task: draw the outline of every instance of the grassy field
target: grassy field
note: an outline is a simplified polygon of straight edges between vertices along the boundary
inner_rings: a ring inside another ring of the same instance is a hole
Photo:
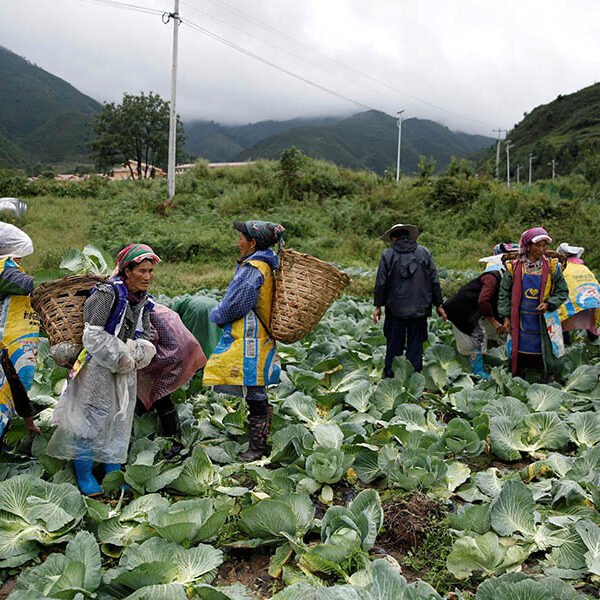
[[[365,172],[354,172],[320,161],[303,160],[294,173],[283,173],[277,162],[262,161],[251,166],[211,171],[201,162],[193,171],[178,178],[175,203],[167,203],[165,181],[56,183],[52,181],[32,183],[20,190],[0,182],[0,194],[24,196],[30,209],[22,225],[33,238],[37,252],[23,262],[29,272],[57,268],[65,251],[92,243],[112,257],[125,245],[133,240],[149,243],[164,261],[157,267],[154,292],[175,295],[209,287],[225,287],[230,279],[238,253],[232,221],[259,218],[280,222],[286,227],[287,246],[352,270],[353,282],[349,293],[364,297],[370,295],[379,257],[385,246],[378,238],[393,222],[414,222],[422,231],[419,241],[430,249],[438,266],[452,271],[479,270],[478,258],[491,254],[492,246],[501,241],[517,241],[523,229],[544,224],[557,244],[563,241],[586,247],[585,262],[593,268],[600,268],[600,250],[595,225],[600,218],[599,192],[581,176],[538,182],[533,186],[514,186],[508,191],[505,185],[465,175],[424,178],[402,178],[399,184]]]

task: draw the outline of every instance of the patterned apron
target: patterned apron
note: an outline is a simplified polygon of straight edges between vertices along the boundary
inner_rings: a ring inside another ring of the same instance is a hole
[[[539,314],[536,309],[540,302],[540,292],[542,280],[542,273],[541,268],[524,267],[521,304],[520,302],[519,352],[527,354],[542,354],[541,343],[540,320]]]

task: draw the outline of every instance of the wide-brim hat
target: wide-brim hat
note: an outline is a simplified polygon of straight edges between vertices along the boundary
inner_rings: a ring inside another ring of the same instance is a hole
[[[412,241],[416,240],[419,234],[419,230],[415,225],[409,224],[404,224],[400,223],[394,225],[383,234],[380,239],[385,242],[391,242],[391,235],[396,232],[400,230],[405,230],[409,233],[409,237]]]

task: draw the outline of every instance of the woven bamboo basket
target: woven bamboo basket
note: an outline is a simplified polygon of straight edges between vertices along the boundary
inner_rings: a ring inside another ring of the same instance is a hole
[[[562,269],[566,268],[567,260],[567,256],[563,254],[558,253],[554,251],[548,250],[545,255],[548,259],[557,258]],[[507,253],[503,254],[502,258],[502,262],[506,265],[506,262],[516,260],[519,256],[519,251],[512,251]]]
[[[284,343],[291,343],[303,338],[314,328],[329,307],[351,281],[350,277],[332,265],[309,255],[290,250],[282,250],[279,255],[280,266],[276,273],[275,287],[272,306],[270,326],[273,338]]]
[[[40,318],[43,327],[47,333],[51,347],[66,341],[73,344],[81,344],[83,329],[83,306],[91,290],[96,284],[106,281],[106,277],[95,275],[74,275],[61,278],[57,280],[43,283],[38,286],[31,295],[32,306]]]

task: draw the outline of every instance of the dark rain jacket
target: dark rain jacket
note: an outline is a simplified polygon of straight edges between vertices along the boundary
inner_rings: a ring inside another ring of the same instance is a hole
[[[438,306],[442,305],[443,299],[436,267],[428,249],[408,239],[397,240],[382,254],[377,272],[374,295],[374,306],[385,306],[386,317],[390,316],[403,319],[425,317],[431,314],[432,305]]]

